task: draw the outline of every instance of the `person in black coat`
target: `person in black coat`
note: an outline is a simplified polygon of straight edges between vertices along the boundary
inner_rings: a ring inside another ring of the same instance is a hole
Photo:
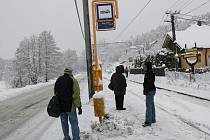
[[[144,69],[145,73],[143,87],[143,93],[146,97],[146,119],[143,125],[144,127],[149,126],[151,126],[151,124],[156,122],[155,116],[155,112],[154,97],[156,92],[156,88],[154,83],[155,81],[155,75],[152,68],[152,63],[150,62],[145,62]]]
[[[124,67],[121,65],[120,65],[116,67],[116,72],[111,76],[111,80],[110,83],[109,88],[113,90],[115,95],[116,109],[119,110],[125,110],[127,109],[123,107],[124,101],[124,96],[126,93],[126,89],[127,85],[125,76],[121,73],[124,73]]]
[[[128,78],[128,73],[129,71],[127,67],[125,69],[126,78]]]

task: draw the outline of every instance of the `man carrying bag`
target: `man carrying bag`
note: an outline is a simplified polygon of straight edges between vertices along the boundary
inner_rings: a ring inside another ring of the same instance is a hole
[[[80,88],[77,80],[73,77],[72,70],[71,68],[66,68],[64,71],[64,75],[60,76],[56,81],[54,89],[54,93],[56,97],[57,95],[60,105],[60,116],[62,128],[64,136],[64,139],[62,140],[71,140],[70,136],[69,135],[69,130],[68,119],[70,120],[71,128],[72,132],[73,140],[80,140],[80,135],[79,137],[80,132],[78,124],[78,120],[76,110],[77,107],[78,109],[78,114],[81,115],[82,113],[81,105],[80,92]]]

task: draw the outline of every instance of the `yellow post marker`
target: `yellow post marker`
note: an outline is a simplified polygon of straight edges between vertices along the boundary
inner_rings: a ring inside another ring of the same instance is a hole
[[[103,121],[103,118],[105,114],[105,113],[104,98],[94,98],[93,100],[94,106],[94,110],[96,118],[97,117],[99,117],[99,121],[102,125]]]
[[[102,64],[99,63],[99,60],[97,47],[96,45],[97,41],[96,32],[99,31],[104,31],[115,30],[116,26],[115,22],[117,17],[119,17],[118,6],[117,0],[93,0],[92,3],[92,10],[93,30],[93,53],[94,57],[93,70],[93,80],[94,90],[98,92],[103,90],[102,75]],[[102,125],[103,121],[103,117],[105,114],[104,100],[103,97],[99,97],[101,98],[93,98],[94,108],[96,118],[97,117],[99,117],[99,120]],[[97,16],[97,20],[96,18]]]

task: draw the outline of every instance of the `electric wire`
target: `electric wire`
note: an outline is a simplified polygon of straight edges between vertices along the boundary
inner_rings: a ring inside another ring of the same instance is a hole
[[[176,6],[177,6],[177,3],[179,5],[181,3],[178,3],[182,0],[177,0],[168,8],[171,9]]]
[[[193,9],[183,14],[188,14],[193,12],[193,11],[197,10],[203,6],[207,4],[208,4],[209,1],[210,3],[210,0],[207,1],[203,3],[197,7],[196,7]]]
[[[79,13],[78,9],[77,0],[74,0],[77,14],[78,19],[80,26],[81,31],[83,39],[85,40],[85,37],[84,33],[81,22]]]
[[[160,27],[163,23],[165,18],[165,13],[164,13],[159,24]]]
[[[184,10],[185,9],[191,4],[192,4],[194,0],[190,0],[188,1],[184,4],[182,5],[185,6],[181,8],[180,11]]]
[[[152,0],[149,0],[143,8],[139,11],[138,12],[127,25],[119,34],[114,40],[116,40],[124,34],[122,33],[126,33],[125,32],[129,27],[137,18],[149,4]]]

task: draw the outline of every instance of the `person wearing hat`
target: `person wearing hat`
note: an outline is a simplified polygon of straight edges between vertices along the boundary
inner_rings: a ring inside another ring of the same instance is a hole
[[[152,68],[152,63],[150,62],[145,62],[144,67],[145,76],[144,77],[143,89],[143,93],[146,97],[146,117],[145,121],[143,125],[143,127],[150,126],[151,126],[151,124],[156,122],[155,116],[155,112],[154,97],[156,92],[156,88],[154,83],[155,81],[155,75]]]
[[[64,136],[63,140],[71,140],[71,138],[69,135],[69,130],[68,119],[70,120],[71,128],[72,132],[73,140],[80,140],[80,132],[78,124],[78,120],[76,110],[77,107],[78,109],[78,114],[81,115],[82,113],[81,103],[80,94],[80,88],[78,82],[74,77],[72,73],[72,69],[70,68],[65,68],[64,73],[64,74],[57,79],[54,88],[54,92],[56,96],[58,96],[60,103],[61,114],[60,115],[61,123]]]

